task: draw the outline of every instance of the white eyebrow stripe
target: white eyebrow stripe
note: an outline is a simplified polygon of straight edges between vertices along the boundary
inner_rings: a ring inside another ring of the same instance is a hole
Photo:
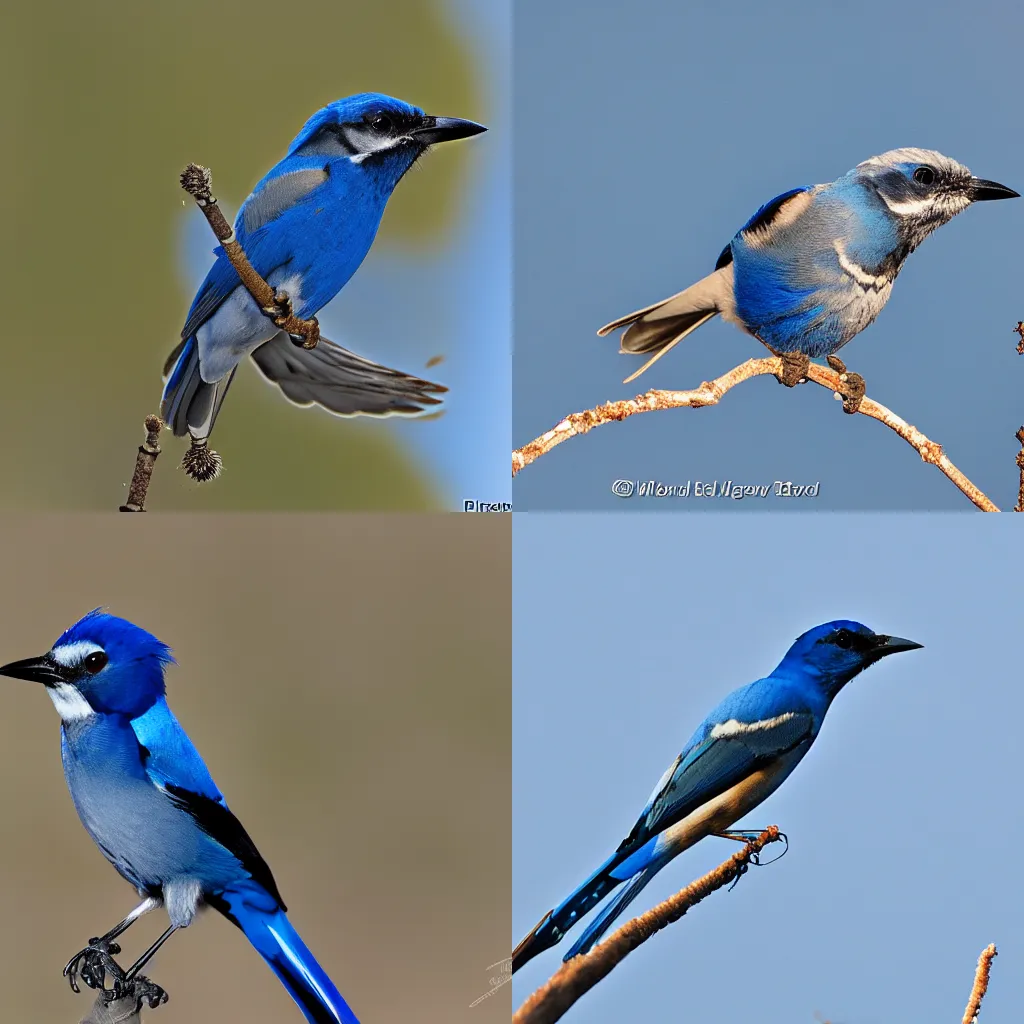
[[[85,698],[72,684],[61,683],[54,686],[47,686],[47,691],[55,707],[63,722],[81,721],[90,717],[96,713]]]
[[[60,665],[66,668],[77,666],[90,654],[103,651],[99,645],[86,641],[77,641],[52,648],[50,653],[54,660]]]
[[[371,130],[353,126],[343,126],[342,131],[347,143],[355,152],[349,156],[350,161],[356,164],[360,164],[371,155],[393,149],[403,142],[407,141],[407,136],[381,136]]]
[[[751,733],[770,730],[794,718],[796,714],[789,712],[769,719],[749,723],[741,722],[735,718],[715,725],[712,729],[710,735],[714,739],[728,738]]]

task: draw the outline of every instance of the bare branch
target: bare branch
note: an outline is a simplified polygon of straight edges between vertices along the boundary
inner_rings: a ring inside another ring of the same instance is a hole
[[[968,1003],[964,1013],[962,1024],[976,1024],[981,1003],[987,991],[989,981],[992,962],[997,954],[996,946],[991,944],[982,951],[978,961],[974,982]]]
[[[551,1024],[561,1018],[573,1004],[605,977],[631,952],[657,932],[682,917],[687,911],[713,892],[742,875],[753,858],[766,846],[780,839],[781,835],[777,826],[770,826],[721,865],[647,912],[628,922],[590,951],[567,962],[539,989],[528,998],[513,1017],[513,1024]]]
[[[1019,469],[1020,476],[1019,485],[1018,500],[1014,510],[1016,512],[1024,512],[1024,425],[1016,432],[1015,436],[1021,446],[1021,448],[1016,457],[1016,463]]]
[[[157,415],[150,415],[145,418],[146,440],[138,449],[136,463],[126,502],[119,510],[125,512],[144,512],[148,490],[156,460],[161,451],[158,441],[162,420]]]
[[[512,453],[512,476],[564,441],[605,423],[622,420],[634,415],[663,409],[698,408],[717,404],[726,392],[742,382],[761,375],[779,376],[783,369],[782,359],[773,356],[747,361],[714,380],[688,391],[651,390],[632,399],[609,402],[591,409],[569,415],[544,434]],[[924,461],[935,466],[982,511],[999,511],[998,507],[947,458],[940,444],[931,440],[886,407],[865,396],[856,411],[886,425],[915,449]],[[844,375],[830,368],[811,363],[806,375],[809,380],[839,395],[843,389]]]

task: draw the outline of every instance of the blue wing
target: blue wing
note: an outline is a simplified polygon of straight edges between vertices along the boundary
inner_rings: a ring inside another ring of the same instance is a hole
[[[777,196],[767,203],[761,206],[749,220],[743,225],[738,234],[744,234],[761,229],[766,229],[778,215],[787,202],[797,195],[809,191],[814,186],[802,186],[783,193]],[[733,261],[732,246],[731,240],[720,254],[715,266],[716,270],[728,265]]]
[[[189,791],[225,806],[224,800],[200,755],[164,700],[162,696],[145,714],[132,719],[131,725],[140,745],[144,750],[142,756],[144,769],[152,782],[162,789],[172,786]]]
[[[724,702],[712,713],[687,747],[662,778],[630,833],[617,850],[618,860],[644,845],[653,836],[670,827],[706,802],[727,791],[757,769],[813,738],[816,720],[810,709],[797,705],[780,706],[778,701],[765,702],[759,707],[748,699],[752,694],[749,688]],[[735,723],[734,729],[722,728],[724,723]]]
[[[259,183],[240,209],[234,225],[237,239],[253,266],[265,279],[276,270],[286,265],[293,256],[294,239],[292,231],[275,229],[281,217],[308,200],[315,191],[329,179],[329,173],[322,163],[292,158],[289,163],[290,170],[282,172],[283,161]],[[193,300],[181,336],[186,339],[193,335],[215,312],[241,281],[221,246],[214,248],[216,259]]]

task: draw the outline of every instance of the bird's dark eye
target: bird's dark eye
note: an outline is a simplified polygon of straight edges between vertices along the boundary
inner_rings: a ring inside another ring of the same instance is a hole
[[[103,651],[97,651],[89,654],[83,661],[83,666],[88,673],[94,675],[100,672],[108,663],[108,656]]]
[[[852,634],[847,629],[839,629],[835,635],[833,641],[835,645],[843,649],[848,649],[852,646],[853,638]]]
[[[917,182],[926,185],[930,185],[934,183],[935,179],[935,173],[931,167],[925,166],[916,168],[913,174],[913,179]]]
[[[377,113],[370,118],[369,122],[371,127],[374,131],[382,134],[390,131],[393,127],[392,119],[386,113]]]

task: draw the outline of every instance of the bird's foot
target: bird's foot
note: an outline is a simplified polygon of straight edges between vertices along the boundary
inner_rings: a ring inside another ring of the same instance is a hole
[[[782,370],[777,379],[787,387],[794,387],[806,379],[810,363],[810,358],[807,354],[797,351],[778,352],[777,354],[782,361]]]
[[[279,326],[286,320],[293,315],[293,307],[289,296],[284,291],[275,291],[273,304],[262,308],[262,311]]]
[[[139,1006],[144,1002],[148,1003],[149,1009],[154,1009],[159,1005],[167,1002],[169,997],[166,991],[147,977],[142,975],[138,975],[129,983]]]
[[[858,412],[866,393],[866,384],[862,375],[848,371],[844,362],[838,357],[830,354],[827,358],[828,365],[839,374],[840,388],[835,393],[836,400],[842,400],[844,413],[853,414]]]
[[[113,958],[117,954],[121,952],[121,947],[115,942],[95,937],[90,939],[88,945],[77,953],[64,968],[63,975],[68,978],[70,986],[75,993],[80,993],[77,981],[79,975],[89,988],[112,992],[112,998],[120,998],[123,992],[125,974]],[[114,986],[110,991],[105,988],[105,978],[109,972]]]

